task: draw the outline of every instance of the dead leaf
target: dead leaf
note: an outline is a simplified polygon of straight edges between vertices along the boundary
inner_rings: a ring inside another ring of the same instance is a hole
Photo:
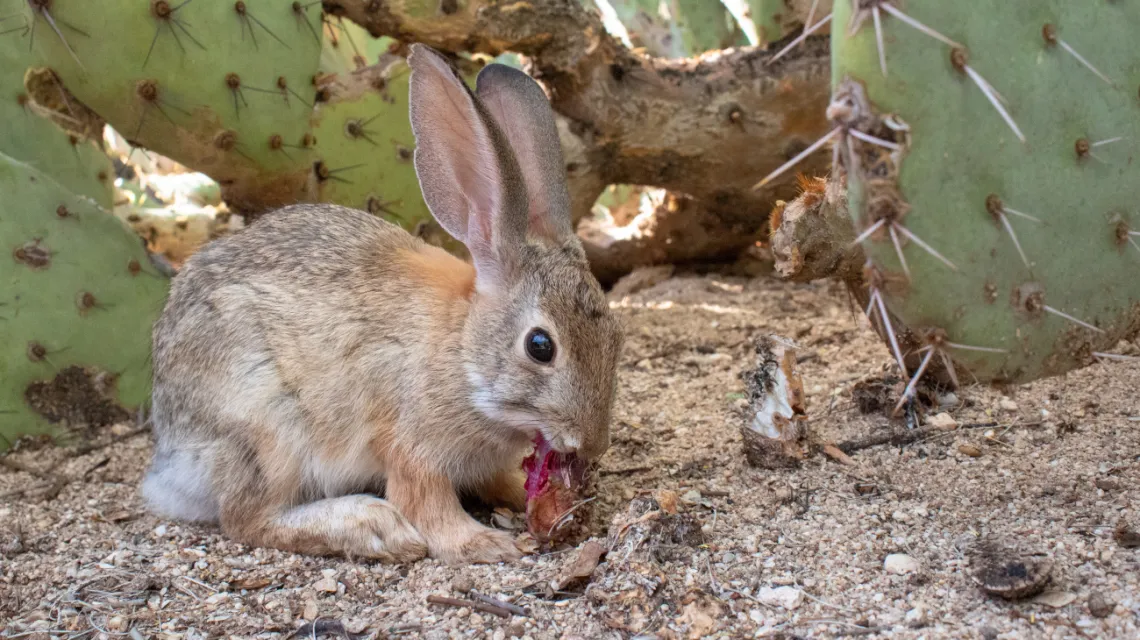
[[[711,634],[717,630],[718,626],[716,619],[720,614],[720,609],[715,602],[706,599],[702,602],[692,602],[685,606],[683,613],[677,620],[678,625],[687,626],[689,640],[698,640]]]
[[[667,490],[662,490],[657,493],[656,499],[661,509],[667,513],[672,515],[677,513],[678,503],[678,496],[675,491]]]
[[[572,562],[568,565],[560,576],[550,585],[554,591],[562,591],[568,587],[584,581],[588,581],[600,562],[606,551],[601,543],[591,540],[582,545]]]

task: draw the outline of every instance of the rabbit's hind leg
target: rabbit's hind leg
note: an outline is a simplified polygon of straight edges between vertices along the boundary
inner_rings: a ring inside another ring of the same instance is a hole
[[[299,494],[300,465],[279,462],[269,465],[251,449],[237,447],[224,457],[215,481],[219,487],[221,526],[228,536],[251,546],[274,548],[307,555],[341,555],[396,563],[413,561],[426,556],[427,546],[423,537],[390,502],[371,495],[357,494],[322,499],[296,505],[295,500]]]

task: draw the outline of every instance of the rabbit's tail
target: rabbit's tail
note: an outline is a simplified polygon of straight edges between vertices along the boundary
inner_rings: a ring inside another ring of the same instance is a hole
[[[141,485],[141,493],[150,510],[157,515],[177,520],[203,522],[217,522],[219,517],[219,505],[212,483],[212,461],[214,457],[211,446],[193,446],[169,447],[159,444],[150,467]]]

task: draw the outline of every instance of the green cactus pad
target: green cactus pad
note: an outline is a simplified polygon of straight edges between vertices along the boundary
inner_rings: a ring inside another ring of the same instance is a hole
[[[7,37],[0,36],[0,123],[0,152],[49,173],[72,193],[89,197],[102,207],[111,208],[113,168],[110,160],[98,145],[102,140],[89,141],[65,132],[39,113],[45,110],[31,100],[29,92],[25,87],[25,76],[32,66],[33,58],[22,41],[8,33]]]
[[[78,99],[105,118],[128,140],[202,171],[230,189],[228,196],[239,204],[246,201],[274,205],[291,203],[311,196],[312,150],[304,147],[322,47],[318,8],[296,13],[289,3],[223,2],[182,2],[112,0],[98,3],[53,2],[44,11],[28,9],[36,28],[33,49]],[[59,27],[60,36],[51,29],[47,16]]]
[[[880,228],[862,243],[874,268],[871,281],[906,327],[952,358],[961,380],[1021,382],[1061,373],[1088,363],[1140,329],[1140,237],[1129,233],[1140,229],[1140,169],[1132,160],[1140,150],[1140,58],[1134,54],[1133,37],[1140,29],[1140,4],[1117,2],[1073,3],[1060,0],[1010,0],[1002,3],[842,1],[835,2],[832,47],[834,93],[832,119],[856,133],[839,138],[838,158],[847,170],[851,214],[859,234],[878,223]],[[949,44],[898,17],[903,14],[962,47]],[[909,279],[889,232],[893,223],[909,273]],[[993,87],[1009,122],[980,87]],[[866,138],[867,134],[900,146],[896,152]],[[922,247],[915,237],[926,243],[954,268]],[[882,34],[877,39],[874,9],[878,8]],[[881,69],[880,40],[887,74]]]
[[[56,35],[40,10],[26,10],[39,29],[33,48],[39,60],[60,76],[68,89],[133,143],[154,150],[213,178],[221,185],[226,202],[237,211],[259,214],[283,205],[301,202],[331,202],[388,215],[411,232],[432,218],[421,196],[410,158],[414,143],[408,118],[407,78],[387,77],[394,57],[384,54],[392,40],[373,38],[358,26],[335,18],[324,21],[319,7],[312,3],[178,2],[111,0],[96,7],[74,2],[52,2],[47,10],[54,24],[72,25]]]
[[[5,195],[0,207],[0,237],[4,242],[4,258],[0,262],[0,381],[0,450],[21,435],[54,432],[53,423],[63,421],[99,426],[122,419],[147,399],[150,388],[150,331],[166,296],[168,279],[153,268],[137,235],[86,195],[78,195],[53,176],[7,155],[0,154],[0,192]]]

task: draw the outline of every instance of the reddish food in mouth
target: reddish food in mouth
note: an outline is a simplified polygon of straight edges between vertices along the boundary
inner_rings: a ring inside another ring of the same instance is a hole
[[[561,542],[581,531],[588,515],[582,497],[587,485],[587,462],[573,454],[563,454],[556,452],[542,436],[538,435],[535,440],[535,452],[523,461],[523,468],[527,474],[525,487],[527,494],[526,519],[528,530],[541,543]]]

